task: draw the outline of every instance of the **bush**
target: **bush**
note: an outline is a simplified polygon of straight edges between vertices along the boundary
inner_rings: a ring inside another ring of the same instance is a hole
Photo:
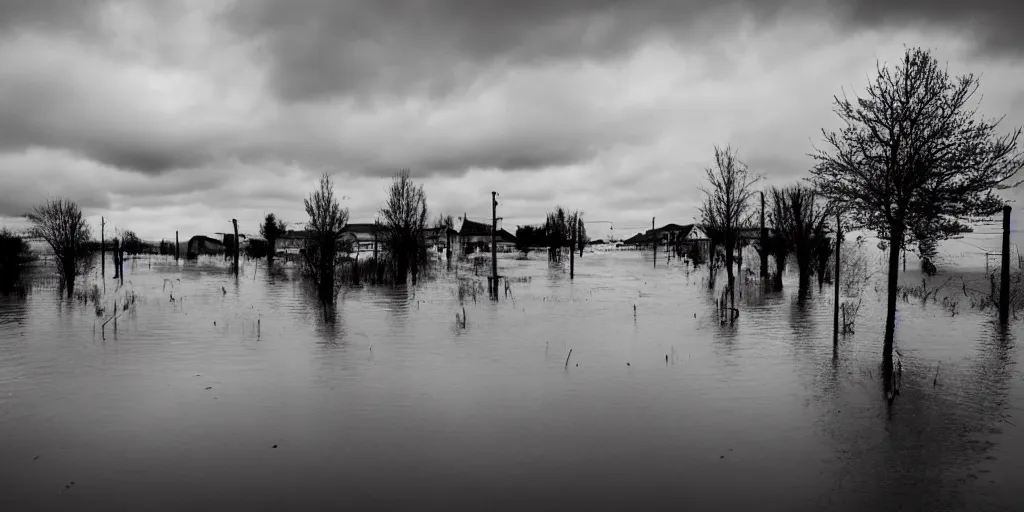
[[[32,261],[33,257],[27,242],[9,230],[5,228],[0,230],[0,284],[6,291],[18,281],[21,272],[25,265]]]

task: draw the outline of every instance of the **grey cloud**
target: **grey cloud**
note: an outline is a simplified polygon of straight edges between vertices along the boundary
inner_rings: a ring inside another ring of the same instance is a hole
[[[608,60],[626,56],[641,43],[658,36],[702,44],[715,37],[728,38],[746,15],[763,27],[802,16],[833,23],[848,31],[874,27],[935,25],[971,30],[980,50],[1020,56],[1024,35],[1017,25],[1024,14],[1024,3],[999,0],[968,2],[912,0],[906,3],[881,0],[728,0],[637,0],[629,1],[541,0],[520,2],[472,0],[335,2],[328,0],[249,0],[237,2],[224,16],[225,24],[242,37],[263,42],[262,56],[268,62],[271,83],[281,98],[290,101],[312,101],[335,96],[363,98],[414,94],[440,98],[463,92],[485,71],[511,65],[528,65],[579,59]]]
[[[91,30],[98,20],[97,16],[97,8],[107,1],[83,0],[69,2],[65,0],[1,0],[0,5],[0,30],[18,29],[74,31],[78,32]]]
[[[108,95],[98,95],[73,79],[86,78],[74,75],[70,81],[39,76],[11,78],[0,84],[0,149],[14,151],[30,147],[46,147],[74,151],[92,160],[127,170],[158,173],[171,169],[195,167],[213,158],[216,143],[205,130],[190,129],[152,118],[147,112],[133,111],[130,105],[114,103],[115,99]]]
[[[698,0],[687,2],[672,0],[627,1],[537,0],[515,2],[474,0],[339,2],[323,0],[260,0],[238,2],[225,14],[226,25],[242,36],[264,42],[273,85],[282,98],[292,101],[316,100],[334,96],[383,96],[413,94],[442,97],[464,90],[482,73],[494,67],[539,64],[583,58],[605,60],[623,57],[653,35],[706,36],[711,30],[699,16],[742,4],[766,18],[774,17],[780,9],[780,2]]]

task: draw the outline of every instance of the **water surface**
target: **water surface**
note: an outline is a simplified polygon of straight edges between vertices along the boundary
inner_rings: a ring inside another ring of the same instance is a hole
[[[510,295],[493,304],[483,295],[459,302],[457,279],[485,280],[466,265],[411,287],[361,287],[341,292],[334,322],[326,322],[301,279],[290,268],[269,273],[249,262],[236,280],[221,262],[184,263],[157,257],[128,262],[124,289],[117,290],[108,273],[102,317],[93,304],[61,300],[52,280],[37,276],[26,292],[0,297],[0,505],[5,509],[174,509],[221,506],[272,508],[311,506],[550,508],[673,508],[785,510],[1023,510],[1024,447],[1018,422],[1024,398],[1016,324],[1004,333],[987,314],[963,309],[954,317],[939,304],[900,303],[897,344],[904,361],[903,391],[891,411],[883,404],[878,373],[884,309],[872,290],[862,309],[856,334],[843,338],[833,359],[830,287],[801,301],[791,289],[773,295],[746,288],[735,325],[719,326],[704,274],[636,252],[588,253],[577,262],[575,279],[541,259],[499,261],[501,274],[512,277]],[[135,293],[135,307],[101,328],[126,290]],[[468,318],[465,330],[455,323],[464,306]]]

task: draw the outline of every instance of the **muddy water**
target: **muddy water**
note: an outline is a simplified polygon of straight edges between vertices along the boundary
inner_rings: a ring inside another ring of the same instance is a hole
[[[365,287],[341,292],[335,322],[327,323],[300,279],[289,269],[268,275],[262,265],[246,264],[236,280],[220,262],[181,263],[160,259],[130,261],[125,286],[135,294],[134,306],[103,328],[119,295],[108,276],[101,317],[92,303],[61,301],[49,279],[37,278],[25,293],[0,297],[0,505],[6,509],[173,509],[233,506],[268,508],[327,506],[498,508],[673,508],[785,510],[1022,510],[1024,377],[1018,366],[1019,326],[1002,333],[987,316],[963,308],[954,318],[938,304],[901,303],[897,337],[904,364],[903,392],[890,412],[882,402],[878,372],[883,303],[870,291],[854,335],[843,338],[833,360],[830,288],[800,302],[792,291],[763,295],[749,288],[739,300],[742,313],[734,326],[719,326],[704,274],[636,252],[586,254],[577,264],[575,281],[543,260],[500,260],[500,273],[512,277],[511,296],[492,304],[483,294],[459,304],[457,278],[487,281],[466,265],[413,288]],[[454,320],[464,306],[468,318],[464,330]]]

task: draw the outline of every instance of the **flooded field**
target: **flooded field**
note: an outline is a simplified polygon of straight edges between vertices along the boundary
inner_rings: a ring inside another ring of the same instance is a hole
[[[543,259],[500,259],[500,272],[511,277],[511,296],[494,303],[486,299],[486,279],[465,266],[409,288],[365,287],[341,291],[334,324],[328,323],[293,269],[268,274],[250,261],[236,280],[223,265],[186,263],[157,257],[126,262],[125,288],[135,293],[135,305],[106,327],[94,304],[59,300],[53,280],[36,276],[25,293],[0,297],[0,509],[183,509],[187,507],[397,507],[643,509],[656,504],[684,510],[1024,510],[1024,413],[1024,377],[1018,365],[1020,323],[1001,333],[988,314],[964,308],[954,317],[938,303],[900,302],[896,342],[904,363],[902,392],[889,412],[881,398],[880,357],[885,304],[869,289],[854,335],[844,337],[833,360],[831,286],[798,302],[793,275],[780,295],[744,292],[736,325],[719,326],[703,270],[691,272],[677,262],[654,265],[648,252],[589,253],[577,261],[575,281]],[[476,300],[464,285],[461,305],[458,278],[481,282]],[[105,301],[116,294],[108,265]],[[921,281],[912,270],[905,274],[908,284]],[[465,307],[466,328],[455,322]]]

